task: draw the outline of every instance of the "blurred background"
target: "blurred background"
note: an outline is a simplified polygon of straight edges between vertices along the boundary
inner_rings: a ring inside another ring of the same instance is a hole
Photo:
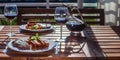
[[[0,23],[1,25],[4,24],[6,25],[10,23],[6,21],[4,16],[3,13],[4,5],[7,3],[12,4],[10,3],[14,3],[17,4],[18,8],[24,8],[28,7],[33,8],[55,8],[57,6],[61,6],[63,4],[67,4],[78,8],[82,8],[95,9],[104,9],[105,11],[105,24],[108,25],[119,25],[120,23],[120,19],[119,21],[120,17],[120,0],[0,0]],[[16,18],[13,22],[13,25],[16,24]]]

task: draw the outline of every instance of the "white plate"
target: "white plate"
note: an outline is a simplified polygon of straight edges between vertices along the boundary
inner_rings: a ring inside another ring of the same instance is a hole
[[[10,41],[8,44],[8,48],[9,48],[15,51],[22,52],[26,52],[30,53],[37,52],[44,52],[48,51],[52,49],[56,46],[56,43],[54,41],[50,40],[44,40],[49,43],[49,47],[47,48],[36,50],[21,50],[16,47],[14,47],[12,43],[14,41]]]
[[[48,27],[43,29],[37,30],[26,29],[26,25],[28,24],[21,25],[19,28],[26,31],[39,32],[48,31],[49,30],[53,30],[53,26],[50,24],[36,23],[38,24],[45,27],[47,26]]]

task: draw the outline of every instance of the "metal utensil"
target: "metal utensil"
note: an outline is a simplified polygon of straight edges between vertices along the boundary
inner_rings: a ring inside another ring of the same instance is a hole
[[[59,42],[60,41],[55,41],[56,44],[55,49],[55,55],[59,54],[59,48],[58,50]]]

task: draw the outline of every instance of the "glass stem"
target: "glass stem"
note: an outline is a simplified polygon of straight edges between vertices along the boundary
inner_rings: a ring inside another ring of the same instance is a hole
[[[12,20],[10,20],[10,32],[12,35],[12,25],[11,27],[12,23]]]
[[[60,25],[60,39],[62,39],[62,25]]]

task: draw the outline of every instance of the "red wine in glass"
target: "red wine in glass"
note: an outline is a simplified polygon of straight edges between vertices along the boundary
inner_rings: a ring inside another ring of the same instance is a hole
[[[4,16],[10,20],[14,19],[17,15],[18,14],[4,14]]]
[[[70,21],[72,22],[67,22],[66,25],[68,29],[68,30],[73,31],[79,31],[77,32],[81,31],[86,27],[85,24],[83,24],[79,22],[74,22]]]
[[[62,23],[62,25],[66,23],[68,20],[66,18],[62,18],[58,17],[60,18],[55,18],[56,22],[61,25]]]

